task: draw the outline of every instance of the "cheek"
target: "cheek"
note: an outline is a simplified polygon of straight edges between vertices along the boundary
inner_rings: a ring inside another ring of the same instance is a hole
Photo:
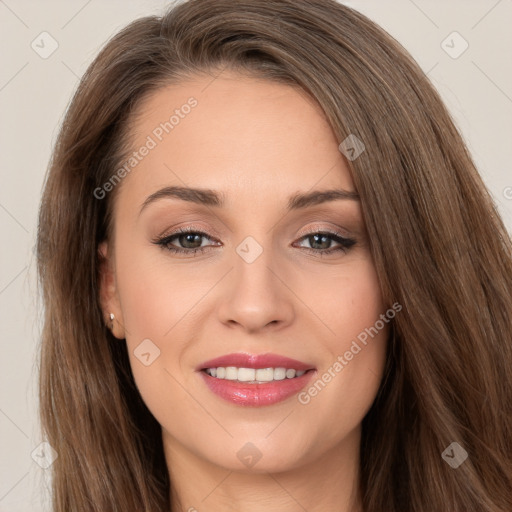
[[[179,361],[186,344],[176,334],[182,326],[179,320],[186,315],[193,293],[180,288],[183,284],[170,279],[142,250],[139,254],[135,251],[125,258],[120,257],[117,272],[119,282],[118,286],[125,329],[128,354],[135,383],[144,402],[160,424],[167,425],[176,423],[170,412],[180,410],[181,404],[187,403],[188,398],[179,382],[183,381],[179,368]],[[201,424],[199,414],[194,424]]]
[[[315,305],[315,309],[320,312],[325,326],[330,332],[330,336],[324,336],[329,348],[331,353],[339,353],[349,349],[352,340],[359,336],[363,338],[367,329],[374,325],[381,315],[386,312],[386,307],[383,302],[377,274],[370,256],[366,256],[353,262],[349,268],[343,270],[337,278],[333,276],[329,279],[321,293],[317,293],[312,300]]]
[[[183,270],[176,263],[172,269],[158,248],[149,247],[145,245],[138,246],[122,243],[130,238],[125,234],[118,246],[116,265],[117,285],[125,328],[127,347],[134,379],[144,401],[148,407],[161,423],[170,423],[165,418],[166,411],[174,409],[190,402],[182,386],[185,382],[181,366],[195,329],[194,314],[200,300],[214,284],[206,279],[204,271],[192,272]],[[199,425],[201,416],[198,411]]]
[[[328,428],[322,433],[322,437],[327,444],[342,432],[347,433],[358,426],[371,406],[379,389],[384,369],[391,318],[386,316],[387,307],[382,300],[378,279],[372,261],[359,262],[358,270],[338,284],[338,292],[330,294],[330,301],[322,304],[322,310],[329,313],[329,325],[332,336],[326,337],[328,357],[309,387],[299,397],[299,401],[308,412],[309,417],[314,418],[319,426],[337,425],[337,429]]]
[[[116,272],[118,280],[117,284],[127,333],[127,339],[135,344],[139,338],[162,339],[168,334],[179,319],[184,316],[192,303],[198,301],[198,291],[193,276],[187,273],[188,280],[180,277],[183,273],[179,268],[170,272],[166,265],[162,265],[162,256],[158,248],[142,246],[129,248],[117,258]],[[123,250],[120,244],[120,252]]]

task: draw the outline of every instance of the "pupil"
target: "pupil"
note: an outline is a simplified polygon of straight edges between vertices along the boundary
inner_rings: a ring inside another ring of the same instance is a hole
[[[312,245],[311,240],[310,241],[310,245],[313,246],[315,242],[316,243],[317,243],[317,239],[320,238],[324,239],[324,243],[322,244],[320,241],[320,245],[322,245],[324,246],[319,248],[322,249],[328,249],[330,245],[330,241],[327,236],[328,235],[320,234],[316,234],[311,237],[315,240]]]
[[[185,247],[187,248],[195,248],[201,246],[200,240],[201,236],[196,234],[184,234],[186,235],[181,235],[180,240],[180,244]],[[197,245],[197,244],[192,247],[189,244],[190,241],[193,245],[194,243],[194,238],[200,239],[199,240],[199,245]]]

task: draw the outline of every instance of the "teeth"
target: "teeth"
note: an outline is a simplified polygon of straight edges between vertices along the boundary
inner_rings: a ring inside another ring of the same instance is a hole
[[[238,376],[238,369],[235,367],[226,367],[225,372],[225,379],[228,380],[237,380]]]
[[[255,380],[256,370],[251,368],[239,368],[237,371],[237,379],[240,381],[247,382]]]
[[[275,368],[274,371],[274,380],[284,380],[286,377],[286,369],[284,368]]]
[[[288,378],[294,378],[296,374],[296,371],[293,369],[287,369],[285,373],[285,377]]]
[[[273,380],[274,380],[274,369],[272,368],[267,368],[263,369],[257,369],[256,371],[255,380],[262,382],[269,382]]]
[[[254,383],[262,383],[289,379],[302,376],[305,372],[304,370],[286,369],[282,367],[258,369],[251,368],[223,367],[216,368],[210,368],[206,369],[206,373],[211,376],[220,379],[233,380],[237,380],[241,382]]]

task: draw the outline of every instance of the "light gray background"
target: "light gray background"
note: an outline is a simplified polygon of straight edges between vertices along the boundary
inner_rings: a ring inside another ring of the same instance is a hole
[[[0,71],[0,138],[1,142],[0,233],[2,244],[0,274],[1,377],[0,400],[0,512],[39,511],[46,510],[41,486],[47,482],[47,473],[32,459],[31,454],[41,441],[37,417],[37,350],[41,316],[38,312],[33,248],[35,240],[37,212],[43,180],[51,149],[64,111],[81,75],[107,39],[130,21],[140,16],[160,13],[169,2],[153,0],[110,1],[92,0],[54,1],[0,0],[0,33],[2,52]],[[512,174],[510,169],[511,151],[512,74],[511,43],[512,0],[435,1],[431,0],[352,0],[344,2],[365,14],[382,26],[405,46],[426,72],[445,100],[463,135],[508,227],[512,229]],[[31,47],[32,41],[40,53],[51,49],[51,38],[39,35],[46,30],[59,45],[54,53],[44,59]],[[455,59],[466,44],[470,46]]]

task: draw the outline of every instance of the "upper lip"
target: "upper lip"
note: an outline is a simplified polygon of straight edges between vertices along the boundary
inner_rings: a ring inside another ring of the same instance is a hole
[[[199,371],[209,368],[226,367],[250,368],[259,369],[272,367],[274,368],[279,367],[287,369],[304,370],[314,369],[313,365],[280,355],[269,353],[263,354],[231,353],[203,362],[195,369]]]

